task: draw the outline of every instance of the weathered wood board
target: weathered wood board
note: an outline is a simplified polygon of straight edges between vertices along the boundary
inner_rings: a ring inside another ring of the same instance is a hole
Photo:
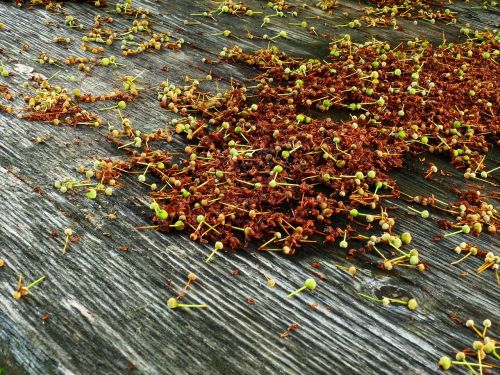
[[[420,219],[397,210],[398,230],[411,230],[416,246],[430,267],[425,273],[407,272],[383,273],[365,260],[345,260],[345,251],[336,247],[314,246],[292,257],[246,251],[220,254],[209,266],[203,262],[210,248],[189,241],[186,236],[134,230],[134,226],[146,225],[147,191],[139,184],[129,183],[108,199],[87,200],[81,195],[63,195],[51,187],[56,179],[76,175],[76,167],[89,164],[94,156],[123,155],[104,139],[105,129],[55,127],[44,123],[31,123],[0,113],[0,257],[7,263],[0,271],[0,365],[10,374],[270,374],[429,374],[436,373],[438,357],[469,345],[474,339],[471,331],[449,318],[453,312],[459,319],[492,320],[497,334],[500,330],[500,289],[491,273],[477,274],[471,271],[481,264],[477,259],[453,267],[448,264],[457,258],[451,250],[462,238],[431,242],[431,238],[440,231],[434,221]],[[242,79],[253,74],[248,68],[227,64],[203,65],[202,58],[214,59],[222,47],[236,43],[249,50],[267,45],[266,41],[244,38],[246,32],[274,35],[286,29],[289,37],[278,41],[278,46],[289,53],[304,56],[324,56],[329,39],[321,34],[343,33],[346,29],[332,29],[333,24],[346,23],[342,12],[356,13],[364,3],[346,0],[331,16],[311,7],[306,11],[322,19],[309,21],[321,37],[289,25],[290,19],[274,17],[269,27],[260,29],[260,18],[217,17],[217,22],[201,18],[202,24],[185,26],[182,21],[214,7],[213,1],[191,1],[140,1],[157,16],[159,30],[170,30],[187,41],[181,51],[145,54],[129,59],[118,59],[127,66],[112,70],[97,68],[88,77],[68,65],[61,68],[38,64],[33,60],[43,51],[52,56],[83,55],[77,33],[62,26],[64,17],[38,9],[16,8],[12,2],[0,2],[0,20],[7,28],[0,32],[0,60],[17,75],[4,81],[21,96],[15,99],[16,106],[22,106],[22,83],[27,77],[27,66],[48,77],[55,73],[77,76],[77,84],[55,78],[64,87],[81,87],[83,92],[104,93],[119,85],[122,75],[145,72],[141,79],[152,86],[166,79],[180,83],[183,76],[201,77],[212,71],[215,77]],[[450,184],[465,185],[460,173],[442,159],[435,159],[440,167],[453,175],[428,181],[420,178],[426,165],[412,160],[406,170],[397,173],[402,189],[410,194],[433,193],[445,200],[453,198],[449,190]],[[416,26],[403,20],[404,32],[378,28],[350,31],[358,39],[367,39],[370,34],[396,42],[420,35],[440,44],[444,32],[448,40],[459,40],[458,26],[422,22]],[[142,130],[164,127],[171,115],[160,109],[154,89],[127,107],[126,114]],[[209,304],[208,310],[169,311],[164,301],[182,287],[189,271],[199,276],[185,300]],[[473,9],[473,4],[459,1],[449,7],[460,12],[460,22],[469,22],[474,27],[496,27],[498,11]],[[412,313],[403,306],[387,308],[356,296],[360,292],[379,295],[393,292],[418,298],[420,308]],[[320,281],[317,290],[288,301],[284,296],[311,275],[313,261],[319,262],[326,280]],[[10,298],[20,272],[30,281],[47,274],[47,279],[21,302]],[[66,4],[66,9],[85,25],[91,25],[94,16],[104,11],[86,4]],[[63,231],[69,226],[81,239],[62,257]],[[483,249],[497,249],[496,237],[486,236],[472,240]],[[355,279],[334,265],[354,263],[361,270]],[[53,36],[69,36],[75,40],[66,48],[51,42]],[[233,41],[212,34],[228,29],[241,38]],[[247,1],[252,8],[271,13],[262,1]],[[284,338],[279,335],[295,322],[302,327]],[[113,27],[125,29],[130,21],[117,17]],[[31,138],[50,134],[50,138],[43,144],[35,144]],[[264,274],[277,280],[276,289],[267,287]],[[105,217],[115,211],[118,217],[114,222]],[[51,228],[58,230],[59,238],[51,237]],[[28,51],[20,52],[23,43],[30,45]],[[119,246],[128,246],[129,252],[119,251]],[[318,311],[310,308],[311,303],[318,303]],[[498,153],[490,158],[498,164]],[[404,208],[403,200],[393,203]],[[109,113],[109,122],[118,120]],[[238,277],[230,273],[239,268]]]

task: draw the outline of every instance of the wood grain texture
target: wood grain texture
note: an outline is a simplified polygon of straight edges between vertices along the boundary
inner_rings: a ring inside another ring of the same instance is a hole
[[[474,338],[469,330],[449,319],[452,312],[462,319],[492,319],[497,336],[500,330],[499,291],[491,273],[459,275],[463,270],[472,270],[481,264],[477,259],[457,266],[448,266],[457,256],[450,250],[463,239],[458,237],[438,242],[429,241],[439,231],[435,222],[406,215],[404,201],[395,201],[398,231],[409,230],[429,269],[423,274],[405,270],[392,273],[381,272],[366,259],[346,261],[344,251],[335,246],[313,246],[292,257],[246,251],[218,254],[215,261],[207,266],[203,261],[210,248],[190,241],[184,236],[136,230],[132,227],[149,224],[144,215],[148,202],[146,189],[132,181],[109,197],[90,201],[79,195],[63,195],[52,188],[54,180],[77,175],[74,169],[98,156],[123,155],[104,139],[105,129],[55,127],[44,123],[31,123],[0,113],[0,256],[7,264],[0,272],[0,363],[12,374],[276,374],[436,374],[438,358],[454,349],[467,347]],[[197,13],[213,8],[214,2],[198,0],[194,1],[137,1],[158,17],[158,30],[180,30],[175,34],[187,40],[181,51],[142,55],[120,61],[128,66],[114,70],[98,68],[87,77],[72,67],[57,68],[39,65],[32,60],[42,51],[61,59],[70,54],[84,56],[79,47],[79,33],[62,27],[63,17],[40,9],[18,9],[11,3],[0,2],[0,20],[8,29],[0,32],[0,60],[17,76],[4,80],[19,96],[14,99],[17,107],[23,106],[21,84],[27,77],[24,65],[48,77],[57,71],[78,77],[77,85],[55,78],[59,84],[69,88],[80,86],[83,92],[104,93],[119,85],[121,76],[145,71],[143,79],[153,85],[167,79],[180,84],[183,76],[202,77],[209,71],[227,80],[251,77],[251,69],[231,64],[203,65],[202,58],[214,59],[222,47],[235,42],[248,50],[266,46],[264,41],[243,39],[246,31],[274,35],[284,28],[289,36],[277,44],[291,55],[324,56],[329,39],[310,35],[302,29],[289,26],[290,19],[273,18],[271,26],[260,29],[260,18],[217,17],[218,22],[203,20],[203,24],[184,27],[182,21]],[[454,199],[448,190],[452,182],[464,187],[463,178],[442,158],[433,161],[453,176],[427,181],[420,178],[426,165],[412,160],[405,171],[396,172],[403,191],[414,194],[433,193],[443,199]],[[403,20],[404,33],[382,28],[351,31],[357,39],[367,39],[370,34],[396,42],[423,35],[440,44],[444,31],[448,40],[459,40],[458,26],[421,22],[417,27]],[[153,90],[130,104],[125,113],[139,129],[149,130],[164,126],[171,116],[160,109]],[[344,33],[330,26],[345,22],[343,10],[356,14],[364,3],[347,1],[329,17],[316,8],[306,10],[323,18],[312,22],[319,34]],[[209,304],[208,310],[168,311],[165,301],[182,287],[189,271],[199,276],[185,301]],[[418,298],[420,308],[413,313],[402,307],[385,308],[357,297],[358,292],[370,294],[396,293]],[[476,27],[496,27],[498,12],[472,9],[470,4],[459,3],[449,6],[459,11],[460,21]],[[325,278],[314,293],[303,293],[290,301],[283,297],[310,276],[312,261],[318,261]],[[20,272],[30,281],[47,274],[47,279],[20,302],[9,297]],[[66,4],[67,10],[85,25],[91,25],[94,15],[104,12],[87,5]],[[82,239],[61,256],[63,231],[68,226]],[[354,263],[361,271],[355,279],[336,268],[335,264]],[[487,250],[497,248],[496,238],[485,236],[471,241]],[[50,42],[53,36],[70,36],[75,39],[67,48]],[[228,28],[243,40],[230,40],[210,35]],[[270,12],[263,1],[246,1],[254,9]],[[285,338],[279,337],[294,322],[302,327]],[[114,28],[124,29],[130,21],[115,16]],[[36,145],[31,138],[50,133],[49,141]],[[276,289],[267,288],[264,274],[277,280]],[[110,222],[105,215],[116,210],[119,219]],[[25,41],[31,46],[27,52],[18,53]],[[59,239],[49,235],[52,227],[59,232]],[[45,20],[58,21],[56,26],[45,26]],[[237,277],[230,275],[235,268],[241,271]],[[129,252],[119,251],[119,246],[128,246]],[[314,302],[320,306],[316,311],[309,307]],[[43,314],[49,314],[49,321],[40,320]],[[247,298],[254,298],[255,305],[247,304]],[[179,140],[170,147],[183,147]],[[118,121],[110,113],[109,122]],[[171,279],[174,289],[166,288]],[[491,158],[498,163],[498,153]]]

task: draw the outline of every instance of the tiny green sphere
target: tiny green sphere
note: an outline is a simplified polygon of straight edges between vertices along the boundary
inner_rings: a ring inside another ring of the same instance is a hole
[[[173,309],[178,307],[178,302],[176,298],[172,297],[167,300],[167,304],[170,309]]]
[[[342,240],[341,242],[340,240],[339,246],[342,248],[347,248],[348,246],[348,242],[346,240]]]
[[[126,108],[127,106],[126,102],[122,100],[123,101],[119,101],[117,105],[118,110],[119,109],[123,109],[122,110]]]
[[[417,299],[410,299],[407,306],[409,310],[413,310],[412,311],[417,309],[418,305],[418,304],[416,300]]]
[[[262,188],[262,184],[258,182],[254,184],[255,189],[259,189]]]
[[[110,187],[109,187],[105,189],[105,193],[107,196],[111,196],[113,192],[113,189]]]
[[[108,58],[103,58],[101,61],[101,65],[104,66],[108,66],[110,63],[110,59]]]
[[[400,69],[398,68],[399,69],[395,69],[394,74],[397,76],[401,76],[402,73]]]
[[[92,200],[96,198],[97,196],[97,191],[94,189],[89,189],[89,190],[86,194],[86,195],[88,199],[92,199]]]
[[[410,256],[418,256],[419,254],[418,250],[416,249],[411,249],[409,253]]]
[[[439,363],[438,363],[440,367],[444,370],[448,370],[451,366],[451,360],[449,357],[445,356],[444,356],[440,358]]]
[[[455,355],[456,360],[461,361],[465,360],[466,356],[464,352],[457,352],[456,357]]]
[[[395,238],[391,241],[391,243],[394,247],[399,248],[402,246],[402,242],[400,238],[397,237]]]
[[[461,231],[466,234],[468,234],[471,230],[470,226],[466,224],[467,225],[462,226],[462,227]]]
[[[402,233],[400,237],[401,237],[401,242],[402,240],[403,244],[409,244],[411,242],[412,238],[411,234],[409,232],[406,232]]]
[[[307,289],[312,290],[314,290],[316,288],[317,284],[314,278],[309,278],[305,281],[304,285]]]
[[[419,263],[419,259],[418,256],[411,256],[409,260],[409,263],[412,265],[417,265]]]
[[[276,188],[277,186],[277,182],[275,180],[271,180],[269,183],[269,186],[272,188]]]
[[[220,170],[217,170],[215,174],[218,179],[219,179],[223,177],[224,177],[224,172]]]
[[[423,210],[422,212],[421,210],[421,214],[420,212],[422,218],[426,219],[429,218],[430,214],[428,210]]]
[[[356,171],[355,178],[360,180],[364,179],[364,175],[363,172],[358,171],[357,173]]]
[[[372,179],[375,178],[376,174],[376,172],[372,170],[367,173],[367,177]]]
[[[484,343],[480,341],[474,341],[472,345],[473,349],[476,350],[480,350],[484,348]]]
[[[283,167],[280,165],[276,165],[273,169],[274,172],[277,173],[281,173],[283,171]]]
[[[185,226],[185,224],[180,220],[179,220],[174,223],[173,227],[178,230],[183,230]]]
[[[138,181],[142,183],[146,181],[146,176],[143,174],[142,174],[138,176]]]
[[[281,156],[284,158],[288,158],[290,156],[290,152],[286,150],[284,150],[283,152],[282,150]]]
[[[165,210],[161,209],[157,211],[156,212],[156,217],[161,220],[166,220],[168,217],[168,212]]]
[[[204,216],[200,214],[200,216],[199,214],[196,218],[196,221],[199,223],[203,223],[205,221],[205,217]]]
[[[349,213],[350,216],[355,217],[359,215],[359,213],[357,209],[351,209]]]
[[[486,354],[490,354],[494,352],[495,350],[495,345],[494,343],[490,341],[484,345],[483,350]]]
[[[161,170],[165,168],[165,164],[163,162],[159,162],[156,167]]]

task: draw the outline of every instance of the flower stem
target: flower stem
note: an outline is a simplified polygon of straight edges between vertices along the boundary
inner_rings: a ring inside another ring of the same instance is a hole
[[[302,286],[302,287],[291,293],[286,297],[289,298],[290,298],[297,294],[307,288],[305,287],[307,286]]]

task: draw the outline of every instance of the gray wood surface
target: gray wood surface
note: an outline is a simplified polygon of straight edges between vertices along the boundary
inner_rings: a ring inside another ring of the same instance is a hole
[[[435,243],[430,240],[440,231],[434,220],[425,220],[408,215],[404,209],[396,212],[398,231],[409,230],[429,269],[423,274],[411,270],[383,273],[370,263],[371,256],[347,261],[345,251],[335,246],[315,246],[290,257],[246,251],[219,254],[209,266],[203,262],[210,248],[189,241],[186,236],[134,230],[135,226],[147,225],[147,191],[131,179],[111,197],[89,201],[82,195],[62,195],[52,187],[55,180],[67,176],[77,178],[76,167],[89,164],[95,156],[124,155],[105,140],[106,129],[56,127],[43,123],[31,123],[0,113],[0,256],[6,263],[0,270],[0,365],[10,374],[270,374],[436,374],[438,357],[469,346],[474,339],[472,332],[449,317],[455,313],[459,319],[493,320],[493,332],[500,333],[499,290],[492,272],[474,273],[481,261],[471,259],[455,267],[448,264],[457,258],[452,249],[465,238],[455,237]],[[203,77],[210,71],[226,80],[251,77],[250,69],[231,64],[203,65],[202,58],[216,59],[217,52],[235,42],[249,50],[267,45],[266,41],[244,38],[247,29],[258,35],[275,35],[284,28],[289,36],[277,42],[287,53],[304,56],[325,55],[329,38],[315,36],[288,24],[292,19],[273,17],[270,27],[260,29],[261,17],[218,16],[216,21],[188,16],[215,7],[213,1],[137,1],[152,11],[157,21],[156,28],[186,39],[186,45],[178,52],[167,51],[123,59],[115,47],[115,53],[126,66],[115,70],[98,67],[88,76],[67,65],[60,68],[38,64],[34,60],[42,51],[61,60],[69,54],[84,56],[79,46],[82,33],[62,26],[65,17],[40,9],[16,8],[12,2],[0,2],[0,20],[6,27],[0,34],[0,59],[15,76],[0,81],[10,86],[16,107],[21,107],[28,66],[47,77],[58,71],[63,75],[76,75],[77,84],[56,77],[53,81],[67,88],[82,87],[82,92],[105,93],[120,85],[120,77],[145,71],[142,79],[151,86],[167,79],[180,84],[184,75]],[[452,182],[464,187],[464,179],[442,158],[434,161],[453,176],[422,180],[425,163],[410,161],[406,170],[396,173],[403,191],[412,194],[434,194],[445,200],[455,199],[448,190]],[[444,31],[448,40],[459,40],[459,26],[401,21],[405,31],[375,28],[351,31],[357,39],[366,39],[370,34],[396,42],[423,35],[440,44]],[[154,89],[130,104],[125,112],[137,128],[146,130],[164,126],[171,115],[160,110]],[[321,16],[321,20],[307,20],[319,33],[345,33],[345,29],[332,29],[333,24],[345,23],[344,11],[356,14],[364,2],[346,1],[331,16],[311,7],[303,12]],[[475,9],[478,4],[458,2],[449,6],[459,11],[460,24],[468,22],[474,27],[496,27],[498,11]],[[180,290],[190,271],[199,276],[184,301],[209,304],[209,308],[189,311],[169,310],[165,300]],[[414,313],[400,306],[384,307],[356,296],[361,292],[373,295],[393,293],[417,298],[420,306]],[[287,301],[285,296],[312,274],[311,262],[318,262],[326,280],[319,280],[317,290]],[[10,295],[21,271],[28,282],[46,274],[48,278],[34,289],[29,297],[17,302]],[[85,4],[65,4],[65,8],[85,26],[91,25],[94,16],[105,11]],[[63,231],[69,226],[81,239],[62,257]],[[498,250],[497,238],[487,235],[468,239],[485,250]],[[355,279],[334,265],[355,265],[361,270]],[[243,39],[233,40],[211,35],[227,28]],[[55,36],[70,36],[74,40],[67,48],[50,41]],[[129,25],[131,21],[117,16],[112,26],[120,31]],[[263,1],[246,1],[253,9],[271,13]],[[280,336],[292,322],[301,325],[286,338]],[[267,287],[264,274],[277,280],[276,289]],[[184,19],[198,19],[204,24],[183,26]],[[51,135],[44,144],[35,144],[31,138]],[[117,220],[111,221],[105,216],[116,210]],[[488,158],[493,165],[498,162],[497,154]],[[23,43],[29,43],[28,51],[20,52]],[[405,201],[394,201],[395,206],[405,207]],[[108,120],[116,123],[117,118],[109,112]],[[51,237],[51,229],[57,230],[59,238]],[[311,303],[318,303],[318,311],[310,308]],[[119,246],[128,246],[129,252],[120,251]],[[58,22],[48,27],[44,21]],[[230,273],[239,268],[238,277]]]

